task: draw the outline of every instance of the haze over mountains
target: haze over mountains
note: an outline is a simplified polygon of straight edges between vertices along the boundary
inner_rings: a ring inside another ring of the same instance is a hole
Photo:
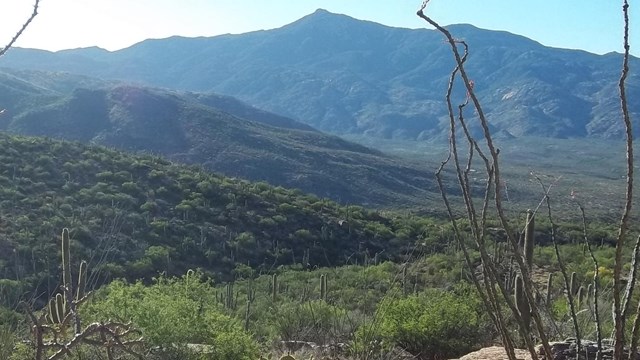
[[[129,151],[158,154],[179,162],[202,165],[206,168],[222,174],[294,188],[342,202],[382,206],[393,204],[415,205],[424,201],[427,194],[434,190],[429,171],[366,147],[318,131],[305,124],[251,107],[233,98],[218,95],[171,91],[109,82],[70,74],[27,71],[0,71],[0,95],[4,107],[10,110],[0,120],[0,128],[13,133],[36,136],[46,136],[108,146]],[[68,84],[75,84],[82,87],[76,88]]]
[[[145,41],[123,50],[111,52],[96,48],[70,50],[53,53],[38,50],[16,49],[0,60],[0,66],[53,71],[65,71],[108,79],[118,79],[167,88],[203,92],[215,92],[236,97],[254,106],[293,118],[319,129],[337,134],[362,134],[387,138],[418,139],[441,138],[446,129],[443,95],[453,62],[440,34],[432,30],[417,30],[393,28],[320,10],[280,29],[208,38],[173,38]],[[596,55],[580,51],[549,48],[526,38],[504,32],[482,30],[469,25],[449,26],[455,37],[468,41],[471,53],[467,65],[492,126],[508,136],[583,137],[619,138],[622,134],[618,100],[610,94],[616,92],[621,58],[618,54]],[[633,73],[628,80],[629,97],[637,96],[640,80]],[[631,101],[632,116],[640,112],[640,103]],[[632,66],[638,65],[638,59],[632,58]]]

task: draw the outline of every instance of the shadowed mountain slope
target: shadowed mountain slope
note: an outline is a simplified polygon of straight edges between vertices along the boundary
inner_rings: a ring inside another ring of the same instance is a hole
[[[208,169],[227,175],[295,188],[346,203],[355,203],[382,206],[409,206],[424,203],[434,189],[431,174],[397,158],[384,155],[378,151],[322,133],[302,123],[248,106],[233,98],[211,94],[187,93],[125,85],[91,82],[90,78],[72,77],[63,81],[70,84],[74,81],[95,86],[70,90],[71,86],[62,85],[48,78],[56,74],[23,72],[3,72],[0,77],[15,80],[3,82],[2,98],[9,114],[2,117],[2,126],[9,132],[27,135],[52,137],[108,146],[129,151],[153,153],[184,163],[201,164]],[[44,85],[50,81],[55,85]]]

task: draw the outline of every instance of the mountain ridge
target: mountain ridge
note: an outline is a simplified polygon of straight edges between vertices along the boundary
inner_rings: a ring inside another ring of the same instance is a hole
[[[125,49],[106,53],[93,49],[43,54],[15,49],[0,61],[0,66],[76,72],[86,75],[196,92],[214,92],[235,97],[256,107],[298,120],[318,129],[336,134],[364,134],[382,138],[427,139],[442,138],[447,132],[447,117],[443,94],[454,64],[446,44],[435,30],[395,28],[319,10],[292,23],[276,29],[211,37],[146,40]],[[620,138],[624,132],[618,121],[619,106],[609,97],[619,78],[618,54],[596,55],[577,50],[549,48],[522,36],[502,31],[483,30],[469,24],[448,26],[455,37],[466,40],[471,48],[466,70],[474,79],[477,92],[492,127],[510,136],[581,137]],[[640,78],[632,73],[628,80],[629,97],[635,97],[640,91]],[[640,102],[631,102],[632,119],[640,112]],[[464,99],[464,91],[454,91],[454,98]],[[636,58],[631,58],[632,66],[640,64]]]
[[[0,119],[0,128],[12,133],[34,136],[44,136],[112,147],[133,152],[144,152],[163,156],[182,163],[199,164],[210,170],[226,175],[256,181],[266,181],[272,184],[301,190],[344,203],[355,203],[386,207],[421,205],[423,200],[434,196],[435,187],[430,173],[422,168],[395,157],[386,155],[377,150],[344,140],[334,135],[327,135],[309,126],[288,118],[251,107],[236,99],[225,96],[146,87],[64,74],[57,74],[58,81],[51,80],[56,74],[23,70],[0,72],[0,98],[5,99],[3,106],[8,111]],[[3,79],[14,79],[22,87],[17,89]],[[74,87],[73,82],[87,86]]]

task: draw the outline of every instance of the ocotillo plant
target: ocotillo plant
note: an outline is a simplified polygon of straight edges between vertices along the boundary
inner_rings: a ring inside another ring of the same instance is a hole
[[[532,211],[528,209],[527,213],[526,224],[524,236],[524,248],[523,250],[525,258],[525,262],[531,271],[533,264],[533,258],[534,242],[535,240],[534,235],[535,221],[535,217]]]
[[[515,301],[516,307],[520,315],[527,330],[530,331],[531,315],[531,308],[532,304],[530,304],[524,292],[524,287],[523,280],[521,275],[516,275],[515,282]],[[531,270],[533,265],[534,233],[534,229],[535,225],[534,220],[534,215],[531,210],[527,210],[526,224],[524,233],[523,250],[525,263],[528,269]]]

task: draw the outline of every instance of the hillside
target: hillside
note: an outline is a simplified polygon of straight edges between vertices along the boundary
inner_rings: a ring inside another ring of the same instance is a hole
[[[5,71],[0,73],[3,85],[0,89],[2,105],[9,112],[0,118],[0,128],[13,133],[60,138],[113,147],[134,152],[146,152],[164,156],[179,162],[203,165],[207,169],[227,175],[294,188],[345,203],[367,204],[377,206],[415,206],[435,197],[432,175],[425,169],[379,152],[320,132],[300,122],[251,107],[233,98],[218,95],[164,90],[104,82],[94,79],[65,74],[27,71]]]
[[[453,62],[440,34],[433,30],[414,30],[388,27],[320,10],[280,29],[206,38],[173,38],[145,41],[123,50],[110,52],[94,48],[62,51],[55,53],[17,48],[0,61],[0,66],[70,72],[112,79],[123,79],[164,87],[203,92],[213,91],[236,97],[257,107],[294,118],[321,130],[342,134],[365,134],[371,136],[402,139],[441,139],[446,131],[444,91]],[[472,51],[466,66],[492,125],[507,136],[580,137],[621,138],[618,101],[609,94],[615,92],[621,59],[618,54],[596,55],[578,51],[550,48],[523,37],[504,32],[482,30],[469,25],[456,25],[448,27],[454,36],[467,41]],[[628,80],[628,92],[631,99],[637,96],[640,83],[638,75],[632,74]],[[632,118],[638,119],[640,103],[631,101]],[[640,65],[634,57],[632,67]]]
[[[302,264],[306,266],[336,266],[379,254],[380,259],[401,259],[410,252],[438,250],[444,244],[439,238],[441,231],[434,221],[405,216],[384,215],[355,206],[344,207],[327,200],[259,182],[253,183],[211,174],[198,167],[181,166],[154,156],[136,156],[97,146],[87,146],[73,142],[0,134],[0,209],[2,216],[0,231],[0,278],[21,280],[27,288],[44,287],[50,291],[57,283],[59,248],[57,240],[63,226],[71,229],[73,260],[87,259],[94,270],[93,281],[99,283],[115,277],[149,278],[161,270],[171,274],[183,274],[188,268],[200,268],[207,273],[226,280],[235,269],[248,266],[260,271],[267,271],[280,265]]]

